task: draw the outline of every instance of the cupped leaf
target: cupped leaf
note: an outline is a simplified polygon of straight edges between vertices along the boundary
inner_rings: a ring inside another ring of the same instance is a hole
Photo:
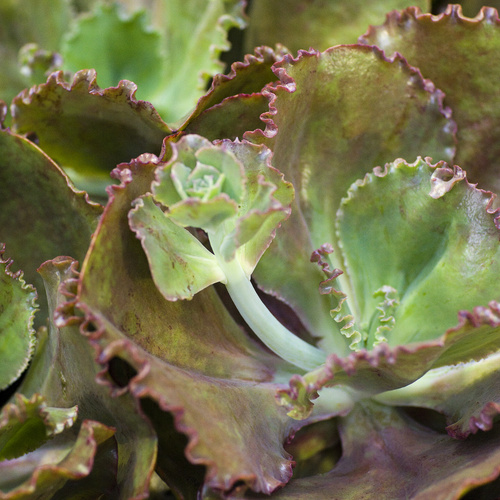
[[[26,281],[33,284],[38,292],[38,301],[40,308],[39,318],[47,317],[47,303],[42,280],[35,270],[44,262],[59,255],[69,255],[78,259],[83,259],[102,209],[99,205],[90,203],[85,193],[75,191],[67,177],[52,160],[45,155],[36,145],[26,139],[7,130],[0,130],[0,240],[6,244],[9,253],[15,260],[15,267],[23,270]]]
[[[103,194],[105,185],[110,184],[109,173],[120,162],[127,161],[145,152],[158,154],[161,149],[163,138],[171,133],[171,129],[165,124],[150,103],[135,99],[136,85],[128,81],[120,81],[117,86],[103,90],[97,86],[95,70],[82,70],[75,75],[71,84],[66,83],[61,72],[53,73],[44,84],[23,92],[12,103],[13,127],[17,132],[35,134],[42,149],[64,167],[77,186],[95,194]],[[53,118],[57,113],[57,121]]]
[[[401,12],[394,12],[389,15],[384,25],[372,28],[359,40],[364,43],[376,45],[390,55],[396,51],[402,54],[410,64],[420,69],[424,77],[429,78],[446,94],[445,103],[453,109],[453,117],[458,126],[456,163],[467,171],[471,180],[479,183],[481,187],[499,191],[499,154],[500,114],[498,82],[500,71],[497,61],[500,44],[500,23],[497,11],[486,6],[474,20],[463,17],[460,5],[449,5],[445,13],[437,16],[422,13],[418,8],[410,8]]]
[[[33,353],[35,342],[35,336],[33,328],[33,321],[36,308],[36,293],[33,287],[25,283],[21,272],[13,273],[8,269],[12,264],[12,260],[3,258],[5,246],[0,249],[0,357],[1,361],[0,374],[0,390],[4,389],[17,379],[26,368]]]
[[[274,45],[279,42],[284,45],[294,53],[300,49],[313,48],[317,50],[323,50],[338,44],[355,43],[360,34],[372,24],[379,24],[383,21],[385,13],[395,9],[402,9],[411,5],[416,5],[425,10],[430,9],[430,2],[426,0],[391,0],[375,1],[357,0],[346,3],[340,0],[313,0],[306,3],[301,0],[282,0],[278,2],[269,2],[265,0],[252,0],[249,16],[250,20],[246,42],[247,51],[258,45]]]
[[[102,368],[96,363],[94,350],[79,330],[82,319],[78,317],[74,308],[75,294],[77,282],[76,263],[70,258],[61,257],[43,264],[39,271],[44,279],[50,310],[50,328],[46,335],[40,336],[36,352],[29,370],[18,391],[28,397],[40,393],[49,407],[71,408],[77,405],[79,410],[78,427],[83,420],[90,420],[114,429],[114,446],[97,452],[96,459],[102,464],[98,470],[93,470],[91,478],[97,475],[98,479],[90,481],[86,488],[95,488],[102,482],[117,489],[124,498],[143,498],[147,496],[149,480],[153,471],[156,455],[156,439],[152,428],[144,419],[133,398],[128,393],[112,398],[110,394],[111,380],[101,380],[102,384],[98,385],[95,380]],[[12,470],[17,470],[14,464]]]
[[[263,126],[260,116],[269,110],[269,101],[270,97],[262,92],[265,86],[277,80],[276,76],[272,70],[273,64],[281,59],[288,52],[283,46],[277,46],[274,50],[269,47],[258,47],[254,49],[254,53],[246,55],[243,61],[233,63],[229,75],[219,74],[214,76],[210,90],[199,100],[195,109],[180,128],[186,133],[200,135],[210,140],[223,139],[242,139],[245,132],[259,129]]]
[[[140,243],[129,228],[127,217],[132,201],[150,188],[157,162],[143,160],[120,166],[121,186],[112,188],[111,195],[83,267],[79,293],[80,306],[97,330],[88,334],[103,363],[117,356],[132,366],[137,374],[128,384],[129,390],[138,398],[151,398],[162,411],[173,413],[176,429],[187,435],[186,457],[193,463],[206,466],[205,486],[226,491],[239,480],[245,481],[258,491],[269,492],[287,481],[291,474],[291,462],[282,445],[292,428],[291,422],[273,400],[277,385],[272,382],[276,371],[287,366],[252,342],[234,321],[212,288],[201,291],[190,301],[167,301],[156,288]],[[166,481],[176,483],[162,468],[161,472]],[[155,418],[155,425],[164,425],[160,418]],[[168,447],[168,442],[160,442],[160,446]]]
[[[273,152],[273,163],[294,186],[297,196],[292,208],[292,214],[280,235],[263,256],[255,272],[256,283],[285,299],[294,309],[313,335],[320,337],[325,350],[334,351],[341,355],[347,354],[349,344],[338,336],[338,329],[329,312],[337,307],[337,300],[327,295],[320,297],[317,286],[323,278],[319,269],[309,262],[311,253],[327,243],[337,246],[333,221],[341,200],[351,183],[376,166],[399,157],[415,157],[419,154],[430,154],[436,159],[450,159],[454,150],[454,126],[442,104],[442,93],[399,57],[389,60],[377,48],[358,46],[339,46],[323,52],[302,52],[296,60],[286,55],[281,63],[276,63],[275,70],[280,78],[280,85],[267,90],[274,95],[271,111],[264,117],[267,124],[265,132],[245,135],[249,139],[266,143]],[[343,268],[338,249],[329,258],[333,267]]]
[[[337,216],[338,234],[345,264],[345,273],[351,282],[351,308],[364,335],[366,348],[371,348],[374,343],[385,341],[392,345],[431,340],[438,337],[456,324],[458,310],[471,310],[477,306],[487,306],[490,301],[500,299],[497,278],[500,272],[499,215],[492,208],[492,196],[468,183],[460,167],[449,168],[446,164],[433,165],[419,158],[413,165],[400,160],[386,166],[384,171],[377,170],[354,184],[343,201]],[[389,286],[398,297],[399,303],[391,311],[393,322],[383,333],[377,331],[380,316],[385,314],[380,308],[381,299],[377,291]]]
[[[425,500],[431,498],[438,500],[457,499],[472,489],[495,479],[500,474],[500,434],[498,429],[480,435],[472,436],[463,442],[420,425],[395,409],[371,403],[360,405],[346,417],[339,420],[338,426],[342,444],[342,456],[333,469],[325,474],[293,480],[285,488],[273,494],[274,498],[293,499],[309,498],[315,500],[332,499],[332,491],[338,499],[381,498]]]

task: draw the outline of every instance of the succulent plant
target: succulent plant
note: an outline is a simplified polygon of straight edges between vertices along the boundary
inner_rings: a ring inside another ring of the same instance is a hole
[[[0,6],[2,128],[0,132],[0,396],[0,499],[283,498],[494,499],[500,495],[500,212],[496,193],[500,188],[500,120],[499,95],[500,21],[496,9],[465,1],[458,5],[390,0],[380,2],[306,1],[170,0],[76,1],[11,0]],[[229,54],[228,31],[236,46]],[[222,61],[233,60],[225,74]]]

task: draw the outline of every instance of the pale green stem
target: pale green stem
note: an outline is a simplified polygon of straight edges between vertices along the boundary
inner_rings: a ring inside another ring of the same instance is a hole
[[[258,295],[249,279],[246,275],[237,259],[226,262],[212,245],[212,248],[227,279],[226,287],[231,298],[241,315],[248,325],[266,346],[283,359],[298,367],[308,371],[316,368],[325,362],[326,356],[324,352],[299,338],[280,323],[267,308]]]

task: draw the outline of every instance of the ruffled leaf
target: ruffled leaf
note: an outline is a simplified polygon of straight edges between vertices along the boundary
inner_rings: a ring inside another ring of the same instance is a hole
[[[342,456],[333,469],[325,474],[293,480],[284,488],[274,494],[272,498],[326,500],[332,498],[332,491],[339,498],[350,500],[362,498],[411,498],[415,500],[425,500],[431,498],[438,500],[457,499],[472,489],[494,480],[500,474],[500,434],[498,429],[482,435],[472,436],[464,441],[456,440],[418,424],[396,410],[371,403],[359,406],[349,416],[340,420],[338,426],[342,444]]]
[[[492,300],[499,300],[498,277],[500,270],[500,254],[498,216],[493,210],[491,193],[486,193],[469,184],[460,168],[451,169],[444,164],[433,165],[420,159],[410,165],[401,160],[386,166],[384,173],[379,170],[353,185],[341,205],[338,215],[338,236],[341,242],[346,272],[352,285],[351,306],[361,327],[366,333],[366,344],[369,349],[375,341],[375,318],[379,317],[377,291],[386,285],[397,291],[400,303],[393,312],[394,324],[385,335],[390,346],[434,339],[456,324],[458,311],[486,305]]]
[[[97,454],[105,449],[110,460],[99,465],[112,470],[116,465],[112,439],[114,430],[98,422],[87,420],[82,423],[78,435],[67,432],[61,434],[46,445],[32,452],[15,459],[0,461],[0,500],[28,500],[34,498],[47,499],[54,498],[54,494],[61,495],[60,498],[67,498],[77,490],[79,494],[90,497],[104,493],[110,493],[113,486],[113,480],[108,477],[92,476],[92,482],[82,483],[92,473]]]
[[[446,94],[445,104],[451,107],[458,127],[458,142],[455,162],[467,171],[471,180],[479,183],[481,187],[498,191],[500,187],[499,176],[500,138],[500,113],[498,81],[500,77],[500,65],[497,61],[500,47],[500,23],[497,10],[485,7],[476,19],[463,18],[460,5],[449,5],[445,13],[438,16],[423,14],[415,8],[389,14],[384,25],[369,30],[360,40],[364,43],[377,45],[389,55],[396,51],[402,54],[410,64],[420,69],[424,77],[429,78]]]
[[[162,411],[173,413],[176,428],[188,436],[186,455],[191,462],[206,466],[205,486],[226,491],[239,480],[245,481],[258,491],[269,492],[287,481],[291,474],[290,457],[284,452],[282,444],[291,429],[291,422],[273,400],[276,385],[272,383],[274,372],[284,365],[277,358],[266,353],[249,339],[235,323],[212,289],[201,291],[190,301],[169,302],[161,295],[151,278],[148,263],[139,242],[128,226],[127,217],[132,201],[150,188],[156,166],[155,162],[136,161],[120,169],[122,185],[114,188],[83,268],[79,296],[80,304],[97,331],[87,333],[100,354],[100,361],[104,363],[117,356],[132,366],[137,374],[127,385],[136,398],[152,398]],[[167,482],[178,484],[178,480],[162,468],[162,475]],[[163,425],[162,418],[155,419],[155,425]],[[169,445],[162,441],[160,447]]]
[[[204,0],[183,1],[175,0],[167,2],[155,1],[132,6],[127,14],[117,5],[97,5],[91,14],[80,19],[68,37],[62,51],[65,58],[65,68],[75,71],[85,68],[97,69],[100,86],[116,86],[120,80],[127,79],[137,84],[142,98],[148,99],[168,122],[180,121],[195,105],[196,101],[204,94],[209,77],[221,71],[222,66],[218,59],[221,51],[228,49],[227,32],[232,27],[244,27],[243,2],[236,0],[225,1],[217,0],[208,3]],[[137,7],[148,8],[148,13],[137,11]]]
[[[399,157],[415,157],[419,154],[428,154],[437,159],[449,159],[454,151],[453,123],[442,106],[442,94],[398,57],[389,61],[378,49],[359,46],[339,46],[322,53],[301,53],[296,60],[287,56],[274,66],[281,84],[268,91],[274,95],[271,111],[265,117],[267,125],[264,134],[247,134],[247,138],[266,143],[273,151],[273,163],[294,186],[297,198],[292,207],[292,214],[280,235],[263,256],[255,272],[255,277],[260,286],[277,294],[290,304],[314,336],[321,337],[321,345],[328,351],[336,351],[340,356],[348,353],[348,344],[338,334],[338,329],[329,312],[337,306],[337,301],[327,295],[320,297],[317,286],[322,280],[322,273],[309,262],[311,253],[327,242],[335,247],[337,239],[333,222],[341,200],[351,183],[376,166]],[[332,267],[342,268],[339,251],[330,256]],[[384,87],[384,99],[379,93]]]
[[[73,426],[77,416],[78,410],[76,406],[72,408],[53,408],[47,407],[45,400],[41,395],[35,393],[30,400],[20,394],[16,394],[15,403],[8,403],[2,410],[0,414],[0,460],[9,460],[33,451],[58,434]]]
[[[77,72],[71,84],[65,82],[61,72],[52,74],[45,83],[22,93],[15,99],[12,106],[13,126],[17,132],[35,134],[41,148],[64,167],[78,187],[102,196],[105,186],[110,183],[109,173],[120,162],[127,161],[145,152],[160,153],[163,138],[172,132],[149,103],[135,99],[136,85],[127,81],[122,81],[115,87],[103,90],[96,85],[96,73],[92,69]],[[57,112],[57,120],[53,119]]]
[[[267,45],[272,46],[278,43],[283,44],[294,53],[300,49],[309,49],[324,50],[335,45],[355,43],[360,34],[371,25],[379,24],[383,21],[385,13],[395,9],[402,9],[411,5],[416,5],[425,10],[430,9],[430,2],[426,0],[393,0],[375,1],[357,0],[346,3],[338,0],[313,0],[306,3],[301,0],[282,0],[278,2],[271,2],[264,0],[252,0],[249,15],[250,19],[246,44],[247,52],[257,45]]]
[[[0,368],[0,390],[5,388],[17,379],[26,368],[33,353],[35,341],[34,331],[32,326],[36,307],[36,293],[33,287],[25,283],[20,272],[16,273],[9,272],[9,268],[12,264],[12,259],[3,260],[4,246],[0,251],[0,357],[1,361]]]
[[[6,244],[9,254],[15,258],[15,267],[23,270],[26,281],[33,284],[37,288],[40,313],[36,317],[47,318],[47,303],[42,280],[36,270],[43,262],[59,255],[68,255],[82,260],[89,245],[90,237],[97,224],[97,219],[102,211],[101,207],[88,201],[85,193],[75,191],[65,174],[35,145],[23,137],[13,134],[7,130],[0,130],[0,240]]]
[[[95,353],[91,346],[81,334],[79,329],[82,319],[77,316],[74,307],[77,276],[75,269],[76,263],[70,258],[61,257],[43,264],[40,269],[47,290],[51,320],[49,332],[40,336],[36,352],[29,370],[18,391],[28,397],[40,393],[49,407],[71,408],[77,405],[79,409],[78,425],[84,420],[91,420],[114,429],[116,444],[97,453],[96,457],[102,464],[97,470],[93,469],[91,477],[97,476],[100,480],[89,480],[88,488],[95,488],[102,482],[117,488],[125,498],[142,498],[147,496],[149,480],[153,471],[156,454],[156,439],[150,425],[145,422],[137,405],[131,396],[126,394],[114,398],[110,397],[110,380],[103,380],[99,386],[95,380],[102,368],[95,362]],[[51,447],[57,445],[48,443],[49,453]],[[12,470],[17,470],[14,463]]]

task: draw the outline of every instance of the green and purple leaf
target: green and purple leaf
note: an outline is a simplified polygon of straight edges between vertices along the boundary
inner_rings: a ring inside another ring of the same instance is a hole
[[[359,39],[364,43],[376,45],[389,56],[396,51],[404,56],[411,65],[419,68],[425,78],[430,78],[446,95],[445,104],[451,107],[458,127],[457,136],[458,141],[455,162],[468,172],[469,180],[479,183],[480,187],[497,191],[500,187],[499,174],[500,140],[500,113],[498,81],[500,77],[500,66],[497,62],[500,45],[500,23],[497,10],[486,6],[474,20],[462,16],[460,5],[449,5],[445,13],[437,16],[422,13],[419,9],[412,7],[404,11],[389,14],[384,25],[372,28]]]

